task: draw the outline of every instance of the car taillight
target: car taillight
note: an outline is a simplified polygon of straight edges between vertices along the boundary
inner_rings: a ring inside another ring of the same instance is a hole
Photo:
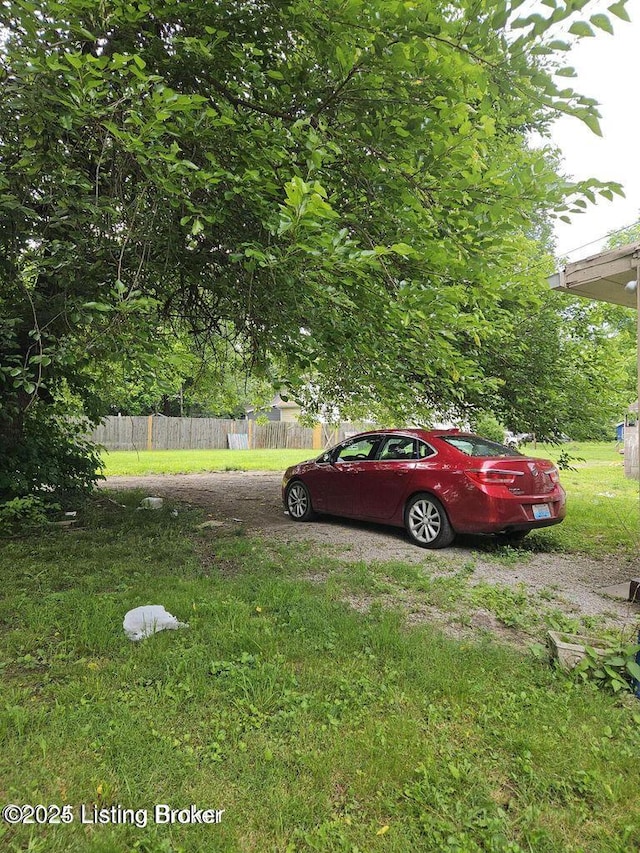
[[[475,484],[484,485],[513,485],[518,477],[522,476],[522,472],[512,471],[500,469],[473,469],[466,472],[467,477]]]
[[[551,479],[552,483],[556,484],[559,483],[559,474],[558,470],[554,467],[545,472]]]

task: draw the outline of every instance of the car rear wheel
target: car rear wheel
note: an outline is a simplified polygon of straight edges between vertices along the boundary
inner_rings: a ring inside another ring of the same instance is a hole
[[[451,544],[455,535],[443,506],[436,498],[428,494],[419,494],[414,496],[408,504],[405,511],[405,527],[412,541],[420,547],[435,549],[445,547]]]
[[[286,494],[286,503],[287,509],[291,518],[296,521],[307,521],[313,518],[315,514],[313,510],[309,491],[305,484],[300,481],[295,481],[288,486]]]

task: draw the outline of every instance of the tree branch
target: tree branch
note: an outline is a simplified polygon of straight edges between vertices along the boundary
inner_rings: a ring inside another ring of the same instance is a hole
[[[212,79],[210,83],[214,89],[226,99],[229,103],[238,108],[248,109],[255,112],[285,121],[294,122],[302,117],[291,111],[285,112],[274,110],[251,101],[237,97],[224,85]],[[316,123],[312,116],[311,121],[312,124]]]

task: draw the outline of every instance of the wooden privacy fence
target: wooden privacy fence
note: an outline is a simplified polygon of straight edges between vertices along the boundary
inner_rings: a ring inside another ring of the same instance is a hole
[[[174,418],[158,416],[141,416],[137,417],[117,416],[109,416],[104,419],[91,436],[94,441],[109,450],[150,450],[227,448],[227,434],[238,432],[246,432],[246,422],[203,418]]]
[[[246,444],[251,449],[307,448],[320,450],[329,444],[342,440],[346,436],[359,430],[352,424],[344,424],[333,429],[325,425],[318,425],[314,428],[303,428],[296,423],[272,422],[263,425],[249,420],[241,420],[202,418],[177,418],[158,416],[107,416],[91,435],[92,440],[110,450],[226,449],[233,443],[229,439],[230,435],[247,435]]]

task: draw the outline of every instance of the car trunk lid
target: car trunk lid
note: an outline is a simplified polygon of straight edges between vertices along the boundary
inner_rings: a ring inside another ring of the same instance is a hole
[[[516,495],[543,496],[551,493],[554,489],[559,480],[557,469],[553,463],[547,460],[530,457],[507,457],[497,458],[493,457],[483,459],[477,458],[477,463],[468,471],[470,478],[476,482],[485,486],[493,485],[506,487],[509,491]]]

